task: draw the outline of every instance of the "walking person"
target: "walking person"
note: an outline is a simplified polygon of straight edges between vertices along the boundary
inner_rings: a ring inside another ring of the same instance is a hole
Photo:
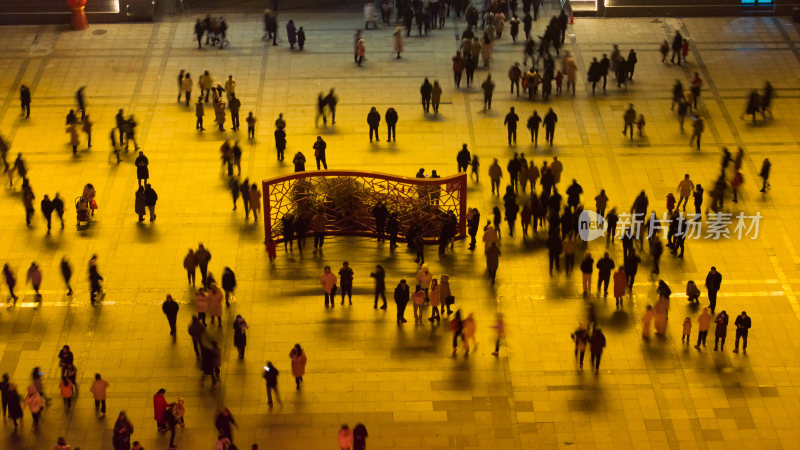
[[[627,267],[622,265],[618,267],[618,269],[613,275],[614,285],[613,290],[617,309],[623,305],[623,298],[625,294],[628,287],[628,282],[627,277],[625,272]]]
[[[441,303],[441,288],[436,278],[432,278],[431,285],[428,295],[432,309],[431,312],[431,316],[428,320],[433,323],[435,321],[438,326],[440,322],[441,317],[439,311],[439,307]]]
[[[307,355],[299,343],[296,343],[290,352],[289,356],[291,360],[292,373],[295,378],[296,385],[296,389],[300,391],[300,385],[303,381],[303,379],[307,362]]]
[[[590,343],[591,363],[594,368],[595,375],[599,373],[599,368],[602,355],[604,348],[606,345],[606,339],[603,333],[599,328],[595,327],[593,331],[592,335],[590,339]]]
[[[221,321],[223,297],[223,293],[212,279],[211,275],[209,275],[209,281],[207,290],[208,308],[208,312],[211,316],[211,324],[213,325],[215,317],[217,320],[218,328],[222,327]]]
[[[73,396],[74,396],[74,385],[70,379],[65,376],[62,376],[59,385],[60,392],[66,409],[68,411],[71,409]]]
[[[25,85],[20,85],[20,102],[22,110],[22,114],[27,120],[30,116],[31,93],[29,88]]]
[[[37,301],[41,301],[41,295],[39,291],[42,281],[42,275],[41,271],[36,263],[32,262],[27,272],[26,277],[26,281],[31,283],[34,290]]]
[[[226,306],[230,306],[230,298],[234,291],[237,285],[236,278],[234,273],[231,268],[226,266],[223,270],[223,274],[221,280],[222,284],[222,288],[224,292],[225,298],[225,302]]]
[[[385,291],[385,271],[381,265],[377,265],[374,272],[370,273],[370,277],[375,279],[374,300],[374,309],[377,309],[378,305],[377,307],[379,297],[382,297],[383,303],[380,309],[387,310],[387,305]]]
[[[696,147],[699,151],[700,147],[701,137],[704,130],[704,120],[698,113],[693,118],[692,126],[693,130],[693,133],[690,139],[689,145],[691,146],[694,140],[698,140],[697,141]]]
[[[439,80],[435,80],[432,88],[431,95],[431,102],[434,111],[434,115],[438,115],[439,106],[441,101],[442,89],[438,81]]]
[[[208,283],[207,275],[208,273],[208,265],[212,256],[210,252],[206,249],[202,243],[200,243],[196,252],[194,253],[196,258],[197,266],[199,266],[201,274],[201,282],[204,287],[207,287]],[[192,274],[192,282],[194,282],[194,274]],[[187,271],[189,270],[187,267]]]
[[[762,186],[760,190],[761,193],[766,193],[770,186],[768,182],[769,177],[771,168],[771,163],[768,158],[765,158],[763,162],[759,173],[759,177],[761,177],[763,181]]]
[[[237,348],[240,361],[244,358],[246,343],[246,332],[249,327],[241,315],[237,315],[233,323],[234,335],[234,346]]]
[[[272,408],[273,404],[272,396],[273,390],[278,403],[282,404],[279,394],[278,389],[278,379],[279,371],[273,365],[269,360],[264,368],[264,372],[262,376],[266,381],[266,385],[268,400],[268,406]]]
[[[198,262],[197,257],[193,249],[189,248],[188,252],[183,261],[183,266],[187,272],[187,277],[193,288],[195,287],[196,269]]]
[[[491,105],[492,97],[495,85],[491,78],[491,74],[488,74],[486,80],[480,85],[483,91],[484,97],[483,95],[484,111],[491,110]],[[468,80],[470,78],[468,75]]]
[[[397,308],[397,324],[407,323],[407,321],[404,317],[404,312],[407,305],[410,299],[410,291],[405,279],[402,279],[398,284],[394,291],[394,298]]]
[[[121,411],[113,427],[113,432],[112,443],[115,450],[129,450],[131,445],[130,438],[134,431],[134,428],[128,419],[125,411]]]
[[[707,288],[709,300],[709,309],[713,315],[716,306],[717,294],[720,289],[722,280],[722,275],[716,269],[716,267],[712,266],[706,278],[705,283],[705,287]]]
[[[742,351],[745,356],[746,354],[747,341],[749,330],[751,327],[751,319],[744,310],[735,320],[734,324],[736,327],[736,331],[735,344],[734,348],[733,353],[738,353],[739,344],[740,338],[742,341]]]
[[[598,262],[596,266],[598,270],[598,275],[597,292],[599,297],[601,285],[603,286],[603,293],[604,297],[607,297],[608,291],[608,286],[611,274],[611,272],[615,266],[614,261],[609,257],[609,253],[605,252],[603,257]]]
[[[586,347],[590,340],[590,337],[587,331],[584,323],[580,323],[577,330],[572,333],[571,337],[575,343],[575,347],[574,351],[576,359],[578,359],[579,363],[579,368],[583,370],[583,364],[585,353]]]
[[[553,146],[554,134],[555,128],[558,118],[554,112],[551,107],[548,112],[544,117],[543,122],[545,129],[546,134],[545,138],[551,148]]]
[[[715,319],[715,344],[714,351],[720,350],[721,352],[723,349],[725,340],[727,332],[727,327],[729,319],[727,313],[724,309]]]
[[[633,103],[629,104],[629,108],[625,111],[623,119],[624,119],[624,124],[623,135],[626,135],[627,130],[630,129],[630,139],[633,140],[634,130],[634,124],[636,120],[636,112],[633,107]]]
[[[5,400],[4,406],[7,405],[8,417],[13,421],[15,431],[18,427],[17,421],[23,419],[23,414],[20,397],[16,385],[12,383],[8,383],[4,390]],[[7,382],[7,374],[4,377],[4,382]],[[4,418],[5,416],[5,408],[4,410]]]
[[[97,256],[95,253],[89,261],[90,298],[91,304],[94,305],[95,301],[99,301],[103,299],[105,295],[103,292],[100,282],[103,281],[103,277],[99,273],[97,267]]]
[[[33,385],[27,387],[27,395],[25,399],[25,404],[31,413],[34,428],[38,430],[40,416],[45,405],[41,395]]]
[[[179,310],[179,306],[177,302],[175,302],[171,295],[167,294],[166,299],[162,304],[162,311],[167,318],[169,324],[170,330],[170,334],[175,340],[176,336],[176,327],[177,315]]]

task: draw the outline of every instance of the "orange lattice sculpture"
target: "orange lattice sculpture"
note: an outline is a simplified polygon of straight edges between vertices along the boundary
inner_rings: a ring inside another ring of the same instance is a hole
[[[400,231],[397,235],[402,242],[409,224],[417,224],[426,243],[432,243],[438,240],[445,216],[449,213],[455,215],[457,225],[455,239],[464,239],[466,235],[466,206],[467,174],[462,174],[440,178],[415,178],[360,171],[305,171],[277,177],[263,181],[265,241],[271,237],[277,244],[284,241],[282,220],[288,213],[309,223],[312,217],[322,211],[327,217],[326,235],[377,237],[377,230],[372,211],[378,202],[383,202],[390,213],[396,213]]]

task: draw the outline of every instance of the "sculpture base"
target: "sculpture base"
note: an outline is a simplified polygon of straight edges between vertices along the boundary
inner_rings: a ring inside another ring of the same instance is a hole
[[[71,18],[71,26],[73,30],[83,30],[89,27],[88,21],[83,7],[72,9]]]

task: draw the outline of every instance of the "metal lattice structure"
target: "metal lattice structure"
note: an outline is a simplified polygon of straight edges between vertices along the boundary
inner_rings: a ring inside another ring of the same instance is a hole
[[[263,181],[265,241],[272,237],[276,243],[284,242],[282,219],[288,213],[309,223],[314,215],[321,211],[327,216],[326,235],[378,237],[372,210],[377,203],[383,201],[390,213],[397,213],[399,226],[398,240],[404,241],[406,231],[411,224],[419,225],[426,244],[438,241],[445,215],[450,211],[456,216],[456,239],[464,239],[466,235],[466,205],[467,173],[441,178],[415,178],[360,171],[306,171],[278,177]],[[312,232],[310,227],[305,234],[310,236]]]

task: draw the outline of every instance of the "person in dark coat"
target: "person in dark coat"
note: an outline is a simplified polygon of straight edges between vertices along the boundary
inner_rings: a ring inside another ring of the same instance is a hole
[[[509,146],[512,145],[512,138],[515,145],[516,143],[516,137],[517,123],[519,120],[519,116],[515,112],[514,107],[511,107],[509,113],[505,116],[504,123],[507,127],[508,135],[508,142]]]
[[[705,287],[707,288],[709,300],[709,308],[712,313],[714,313],[716,304],[717,294],[721,287],[722,275],[718,272],[714,266],[712,266],[706,278],[705,283]]]
[[[499,265],[499,257],[501,256],[501,252],[496,242],[492,242],[488,249],[486,249],[486,258],[487,270],[492,284],[494,284],[496,279],[496,275]]]
[[[341,301],[341,305],[345,305],[344,304],[345,295],[347,295],[349,300],[349,304],[352,305],[352,292],[353,278],[354,274],[352,268],[349,267],[349,263],[344,260],[342,268],[338,271],[340,284],[342,300]]]
[[[382,296],[383,303],[380,308],[384,310],[387,309],[387,305],[385,291],[385,271],[381,265],[377,265],[375,272],[370,273],[370,277],[375,279],[374,305],[374,309],[377,309],[378,298]]]
[[[64,281],[68,288],[68,291],[66,295],[71,296],[73,293],[73,291],[70,284],[70,280],[72,275],[72,270],[69,263],[66,258],[67,257],[62,257],[60,264],[60,268]]]
[[[150,184],[146,184],[144,191],[145,205],[149,212],[151,222],[156,220],[155,208],[158,198],[157,194]]]
[[[214,421],[216,429],[218,430],[219,434],[229,439],[232,444],[234,442],[233,435],[232,426],[237,426],[237,425],[230,411],[226,407],[222,407],[220,411],[217,414]],[[271,407],[271,401],[270,404]]]
[[[97,256],[96,254],[91,257],[89,264],[90,295],[91,304],[94,305],[96,300],[100,300],[104,296],[100,282],[104,279],[99,273],[97,267]]]
[[[367,116],[367,121],[369,128],[369,132],[370,142],[374,141],[373,140],[373,132],[376,141],[379,141],[379,137],[378,128],[381,118],[375,106],[373,106]]]
[[[139,186],[134,195],[133,207],[133,211],[139,216],[139,222],[144,222],[144,216],[146,212],[145,205],[146,202],[144,192],[144,186]]]
[[[673,40],[671,47],[672,51],[671,62],[674,64],[677,55],[677,64],[680,65],[681,63],[681,50],[683,42],[683,38],[679,31],[676,31]]]
[[[597,292],[599,296],[601,285],[603,286],[603,295],[607,297],[608,291],[608,287],[612,270],[614,269],[615,265],[614,261],[609,257],[609,253],[605,252],[603,257],[598,262],[596,266],[598,270],[598,275]]]
[[[115,450],[129,450],[131,445],[130,438],[134,431],[134,427],[129,421],[125,412],[121,411],[114,425],[112,443]]]
[[[432,95],[433,85],[429,82],[428,78],[425,78],[423,83],[420,88],[421,100],[423,108],[424,113],[429,113],[430,105]]]
[[[284,152],[286,148],[287,143],[285,130],[282,128],[277,128],[274,132],[275,144],[277,153],[277,157],[278,161],[284,161]]]
[[[31,95],[30,90],[26,85],[20,85],[20,101],[22,110],[22,114],[24,115],[26,119],[29,118],[30,114]]]
[[[366,427],[362,423],[358,423],[353,429],[352,433],[353,435],[353,450],[366,450],[366,439],[368,435]]]
[[[176,327],[177,315],[179,310],[179,306],[177,302],[175,302],[171,295],[168,294],[165,301],[162,304],[162,312],[166,315],[170,328],[170,335],[176,338]]]
[[[590,340],[590,345],[591,363],[594,367],[596,375],[599,371],[599,367],[603,351],[606,344],[606,339],[603,333],[599,328],[595,327]]]
[[[207,280],[208,266],[209,262],[212,256],[210,252],[201,243],[195,253],[196,260],[201,272],[201,276],[202,284],[206,288],[208,284]]]
[[[396,125],[398,121],[398,116],[397,112],[393,107],[389,107],[384,115],[384,119],[388,129],[387,142],[396,141]]]
[[[390,249],[393,249],[397,247],[397,244],[396,244],[399,231],[399,222],[396,213],[391,213],[387,222],[386,230],[389,235],[390,245]]]
[[[244,358],[246,343],[246,331],[249,327],[241,315],[237,315],[233,323],[234,335],[234,346],[237,348],[240,360]]]
[[[628,284],[628,289],[632,291],[633,286],[635,277],[638,270],[638,266],[641,261],[641,257],[637,256],[634,250],[631,250],[627,257],[624,258],[624,262],[623,264],[627,282]]]
[[[52,200],[54,210],[58,216],[60,220],[61,224],[61,229],[64,229],[64,223],[63,219],[64,211],[64,204],[62,199],[60,198],[59,193],[56,193],[54,198]]]
[[[386,221],[389,215],[389,212],[384,203],[379,201],[372,210],[372,214],[375,219],[376,226],[377,238],[378,242],[385,242],[385,231]]]
[[[403,318],[404,312],[408,302],[410,298],[410,291],[405,279],[402,279],[398,284],[394,291],[394,299],[397,306],[397,324],[407,323],[407,320]]]
[[[545,138],[551,148],[553,146],[554,134],[555,127],[558,120],[556,113],[555,114],[551,107],[548,112],[543,119],[543,123],[545,130],[546,134]]]
[[[49,199],[48,195],[44,195],[42,200],[40,204],[41,211],[47,222],[47,229],[49,235],[51,228],[51,224],[52,214],[54,210],[53,202]]]
[[[298,28],[297,35],[297,39],[298,47],[300,51],[303,51],[306,39],[306,36],[302,26]]]
[[[287,38],[290,45],[290,49],[293,50],[294,46],[297,42],[297,33],[296,28],[292,20],[290,20],[286,25]]]
[[[149,168],[148,170],[149,161],[147,157],[145,156],[143,151],[140,151],[134,163],[137,168],[137,179],[140,186],[147,183],[147,181],[149,178]]]
[[[3,404],[4,408],[7,406],[8,417],[13,421],[15,430],[18,426],[17,421],[23,418],[23,414],[21,404],[21,400],[15,384],[9,383],[4,391],[4,397]],[[4,413],[5,415],[5,408]]]
[[[715,344],[714,351],[723,350],[725,340],[727,333],[727,329],[729,317],[724,309],[715,319]]]
[[[229,302],[231,294],[233,293],[237,285],[236,278],[234,273],[230,267],[225,267],[222,276],[221,280],[223,289],[225,293],[225,298],[226,306],[230,306],[230,302]]]
[[[273,406],[272,395],[273,390],[277,398],[278,402],[282,404],[277,388],[278,384],[277,378],[279,374],[279,370],[274,367],[272,363],[268,361],[266,364],[264,372],[262,376],[266,381],[266,386],[268,398],[268,406],[271,407]]]
[[[751,319],[744,310],[741,315],[736,318],[734,323],[736,327],[735,347],[732,353],[738,353],[739,343],[741,338],[743,342],[742,351],[746,355],[747,340],[749,331],[751,327]]]

